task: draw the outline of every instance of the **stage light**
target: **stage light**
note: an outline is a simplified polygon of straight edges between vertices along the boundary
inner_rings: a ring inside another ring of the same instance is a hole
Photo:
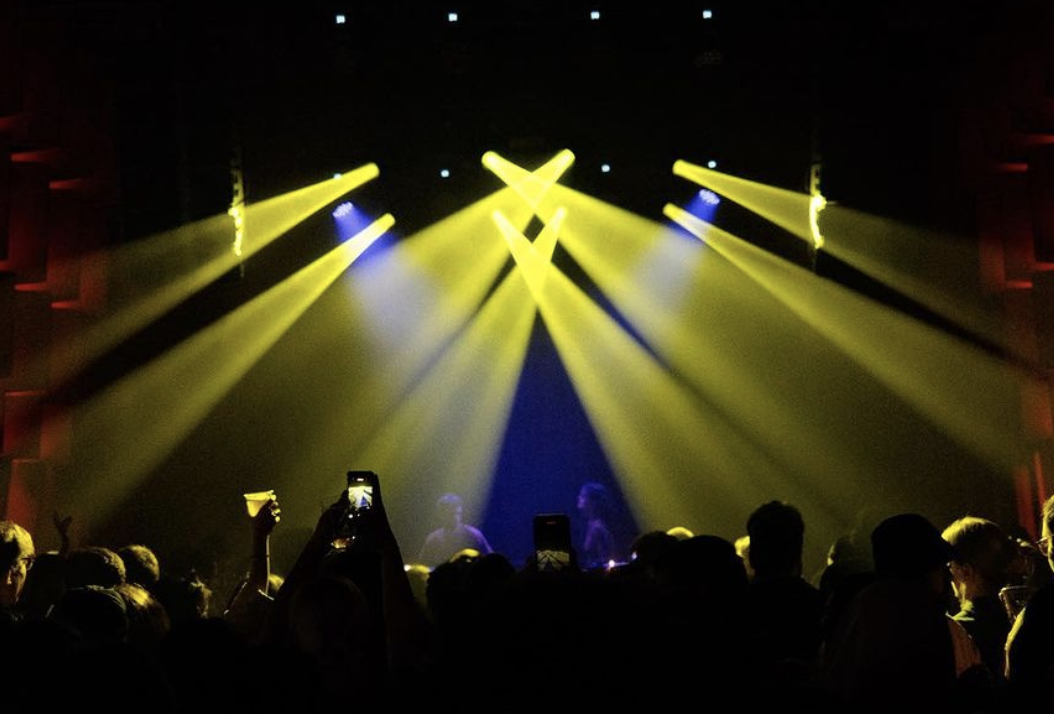
[[[717,167],[717,163],[716,160],[709,160],[707,163],[707,167],[711,169],[715,169]]]
[[[693,196],[691,200],[684,208],[687,212],[708,223],[712,223],[721,199],[713,190],[702,188]]]
[[[715,206],[720,203],[720,198],[713,191],[706,189],[702,189],[697,193],[701,201],[709,205]]]
[[[603,173],[610,173],[611,169],[611,168],[610,164],[605,163],[600,166],[600,171]]]
[[[481,158],[482,164],[496,175],[534,208],[538,206],[548,191],[574,162],[575,158],[572,152],[566,149],[559,152],[544,165],[533,171],[528,171],[505,159],[493,151],[487,151]]]
[[[343,202],[333,210],[332,215],[335,218],[340,218],[349,214],[354,208],[351,202]]]
[[[596,10],[592,10],[590,13],[590,19],[595,21],[600,19],[600,11]]]
[[[449,178],[450,174],[450,172],[448,169],[444,168],[439,171],[439,176],[442,178]]]
[[[712,19],[713,17],[713,11],[708,9],[704,9],[702,12],[702,18],[706,20]]]
[[[452,23],[456,23],[459,18],[457,12],[448,12],[447,16],[448,22]]]
[[[335,17],[335,24],[340,25],[346,24],[346,15],[342,14],[337,14]]]
[[[817,192],[810,197],[809,210],[809,225],[814,247],[818,249],[822,248],[825,241],[819,226],[819,214],[827,207],[827,202],[824,196]]]

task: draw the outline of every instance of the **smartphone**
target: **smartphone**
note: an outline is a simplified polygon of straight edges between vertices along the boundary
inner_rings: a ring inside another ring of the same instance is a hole
[[[377,481],[377,476],[375,472],[367,470],[349,470],[347,474],[347,487],[349,503],[349,515],[353,516],[369,510],[373,506],[374,491]]]
[[[536,567],[540,570],[561,570],[572,566],[572,550],[570,519],[565,513],[546,513],[536,515],[533,520],[533,531],[534,553]]]
[[[348,548],[362,540],[363,533],[361,528],[360,518],[372,508],[377,482],[377,476],[375,472],[364,470],[349,470],[347,474],[347,487],[348,505],[332,543],[333,547],[340,549]]]

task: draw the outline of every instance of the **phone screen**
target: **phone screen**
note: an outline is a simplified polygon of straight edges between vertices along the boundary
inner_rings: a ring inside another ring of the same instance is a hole
[[[570,566],[572,548],[570,522],[568,516],[564,514],[539,514],[534,517],[533,526],[535,561],[539,570],[560,570]]]
[[[374,491],[374,473],[367,471],[349,471],[347,477],[347,486],[350,510],[355,513],[367,510],[372,507]]]

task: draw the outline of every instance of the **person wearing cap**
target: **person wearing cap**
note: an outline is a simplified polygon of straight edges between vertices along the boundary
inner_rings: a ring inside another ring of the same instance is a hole
[[[984,671],[980,655],[966,631],[946,613],[950,586],[947,566],[955,552],[936,527],[922,515],[910,513],[891,516],[880,522],[870,534],[875,580],[862,588],[851,603],[824,647],[822,676],[825,688],[837,702],[856,712],[886,712],[906,709],[931,712],[951,711],[961,706],[975,693],[973,672]]]

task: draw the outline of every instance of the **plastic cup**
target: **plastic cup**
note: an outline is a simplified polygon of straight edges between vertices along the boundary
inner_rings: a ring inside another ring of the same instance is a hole
[[[272,488],[272,490],[248,493],[243,494],[246,502],[246,506],[248,514],[251,518],[255,518],[263,507],[275,499],[275,492]]]
[[[1030,595],[1030,589],[1025,586],[1016,585],[1003,587],[999,593],[999,597],[1006,610],[1009,619],[1013,622],[1026,605]]]

